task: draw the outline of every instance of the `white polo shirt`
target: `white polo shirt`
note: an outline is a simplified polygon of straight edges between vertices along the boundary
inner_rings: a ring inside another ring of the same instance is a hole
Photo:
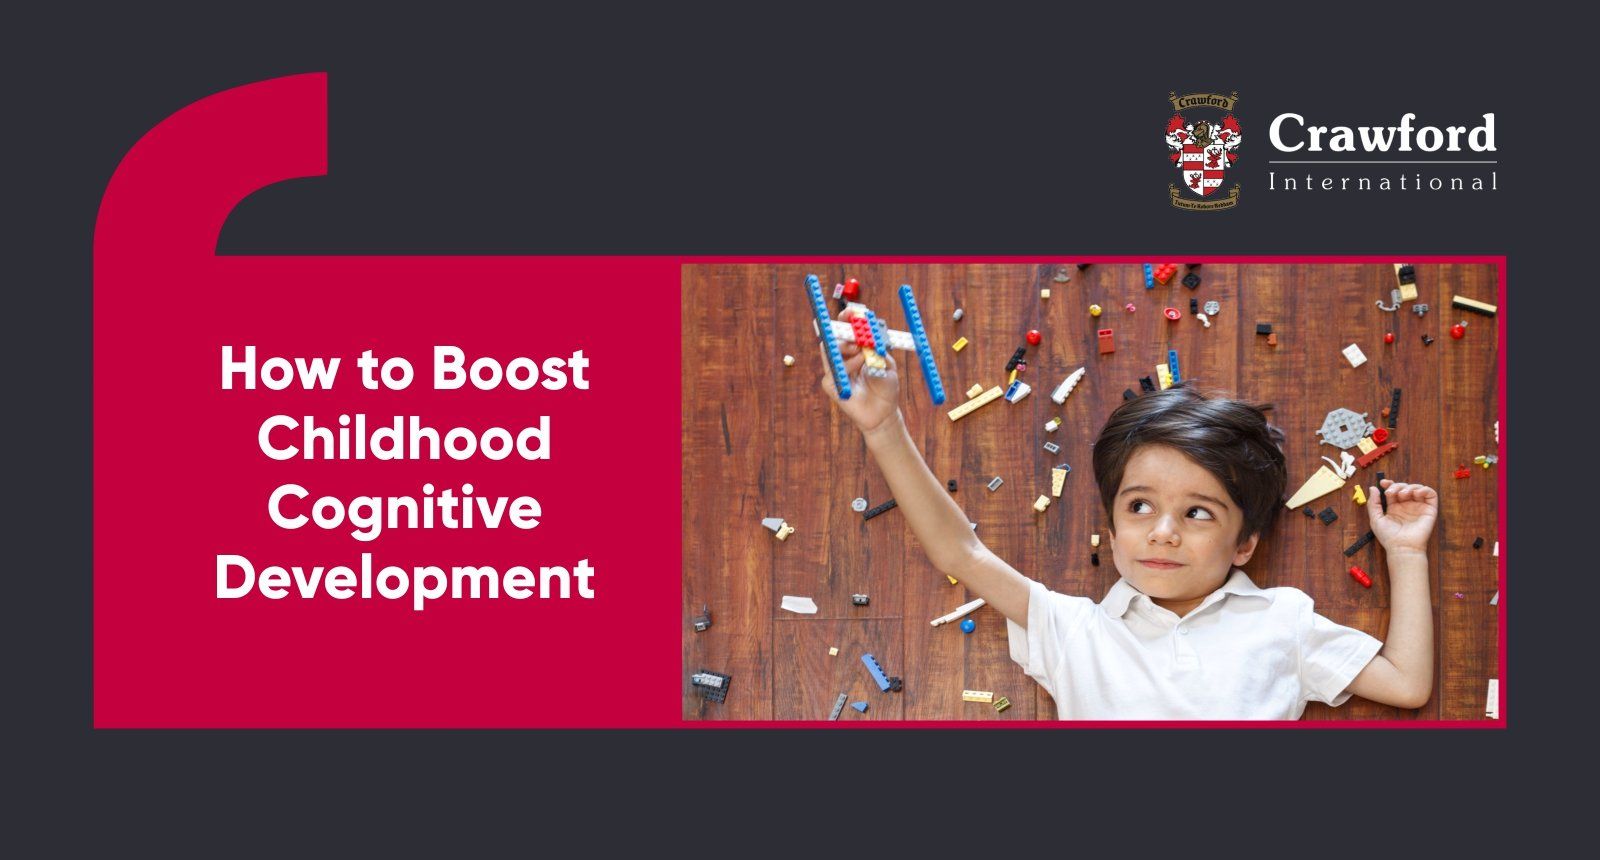
[[[1102,603],[1052,592],[1035,580],[1030,587],[1027,630],[1007,621],[1011,657],[1053,696],[1060,719],[1299,719],[1309,700],[1339,706],[1351,696],[1345,689],[1383,644],[1364,632],[1340,625],[1314,612],[1311,597],[1291,587],[1258,588],[1242,570],[1234,569],[1223,585],[1183,618],[1157,605],[1122,578],[1110,589]]]

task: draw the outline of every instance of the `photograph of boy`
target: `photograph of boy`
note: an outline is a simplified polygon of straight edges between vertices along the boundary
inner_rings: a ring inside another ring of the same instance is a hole
[[[1277,515],[1288,483],[1280,433],[1260,407],[1225,397],[1207,397],[1185,383],[1126,401],[1111,414],[1094,445],[1094,472],[1112,534],[1109,554],[1121,578],[1100,601],[1054,593],[992,553],[969,526],[968,519],[917,451],[898,409],[900,384],[892,355],[886,374],[866,374],[862,351],[852,343],[842,346],[854,396],[840,401],[831,374],[823,373],[822,388],[862,435],[911,529],[937,569],[958,580],[1007,618],[1011,657],[1054,698],[1060,719],[1298,719],[1309,700],[1339,705],[1352,695],[1411,709],[1425,704],[1433,684],[1433,622],[1429,603],[1426,547],[1438,512],[1437,493],[1429,487],[1386,480],[1368,491],[1387,495],[1387,506],[1367,504],[1372,531],[1387,553],[1393,586],[1392,619],[1386,643],[1315,614],[1311,598],[1295,587],[1257,588],[1238,566],[1245,564]]]
[[[808,263],[684,265],[682,305],[682,711],[684,720],[742,721],[1127,723],[1308,721],[1347,724],[1504,721],[1499,683],[1505,622],[1501,426],[1502,268],[1492,262],[894,263]]]

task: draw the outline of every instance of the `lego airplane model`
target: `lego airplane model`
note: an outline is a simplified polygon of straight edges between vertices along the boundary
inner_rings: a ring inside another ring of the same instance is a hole
[[[806,284],[815,318],[814,327],[826,350],[839,399],[848,401],[852,392],[840,347],[840,343],[854,343],[867,352],[867,373],[882,376],[887,365],[882,360],[889,349],[913,350],[917,353],[934,405],[943,405],[946,394],[910,284],[900,285],[899,294],[910,332],[888,330],[879,317],[863,305],[850,303],[850,320],[834,320],[830,317],[818,276],[807,275]]]

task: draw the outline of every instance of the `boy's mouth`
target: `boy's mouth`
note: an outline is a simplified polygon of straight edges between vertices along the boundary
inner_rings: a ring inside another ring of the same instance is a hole
[[[1183,566],[1182,564],[1174,561],[1162,559],[1150,558],[1152,559],[1139,559],[1138,563],[1148,568],[1159,570],[1171,570]]]

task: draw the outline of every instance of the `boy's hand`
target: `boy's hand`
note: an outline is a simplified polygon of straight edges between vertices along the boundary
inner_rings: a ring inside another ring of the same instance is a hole
[[[826,348],[819,342],[819,351],[825,371],[821,381],[822,388],[845,415],[849,417],[864,435],[889,425],[891,419],[898,415],[898,391],[899,387],[896,362],[892,355],[883,356],[888,366],[884,376],[873,376],[865,372],[866,355],[854,342],[839,343],[853,395],[848,400],[840,401],[829,364]]]
[[[1438,493],[1433,489],[1421,484],[1405,484],[1386,479],[1381,484],[1388,499],[1388,509],[1386,514],[1378,497],[1379,487],[1372,487],[1369,501],[1367,505],[1372,530],[1377,539],[1389,554],[1405,552],[1425,553],[1438,513]]]

